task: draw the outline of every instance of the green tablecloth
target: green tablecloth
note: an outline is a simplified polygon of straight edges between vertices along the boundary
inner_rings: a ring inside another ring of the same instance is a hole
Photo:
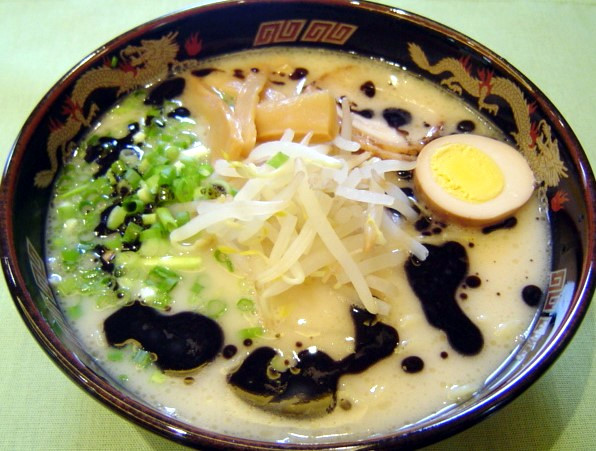
[[[596,0],[477,0],[400,0],[387,3],[430,17],[472,37],[508,60],[541,88],[572,126],[594,166],[596,162],[596,93],[594,78],[596,71]],[[83,57],[119,33],[160,15],[190,5],[185,0],[103,0],[0,0],[0,160],[4,161],[21,126],[40,98],[62,75]],[[68,379],[47,357],[29,333],[17,312],[2,281],[0,285],[0,448],[8,450],[59,449],[177,449],[175,445],[126,421],[94,400]],[[594,343],[596,332],[596,306],[592,306],[578,333],[564,354],[542,378],[518,399],[477,426],[432,447],[436,449],[596,449],[596,350]]]

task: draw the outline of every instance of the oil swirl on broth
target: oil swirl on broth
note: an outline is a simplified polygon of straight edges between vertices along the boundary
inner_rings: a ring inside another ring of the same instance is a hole
[[[256,257],[222,253],[212,240],[198,245],[164,244],[163,236],[185,221],[179,210],[165,208],[191,202],[198,191],[206,199],[230,198],[239,188],[237,180],[212,179],[212,169],[196,164],[192,171],[206,174],[198,187],[187,188],[180,167],[199,153],[209,154],[204,145],[209,128],[188,98],[189,79],[217,85],[216,93],[233,114],[235,90],[256,74],[268,74],[268,87],[262,92],[272,101],[300,91],[331,90],[341,111],[341,98],[348,98],[357,138],[384,158],[395,149],[383,141],[389,135],[407,147],[406,158],[414,158],[421,146],[441,135],[472,132],[492,137],[501,137],[484,118],[451,95],[387,63],[342,54],[301,49],[268,49],[213,59],[196,68],[132,95],[101,121],[57,184],[54,208],[48,220],[48,266],[62,306],[93,356],[131,391],[170,414],[209,430],[272,441],[316,443],[366,437],[372,431],[394,430],[470,397],[521,341],[542,298],[548,269],[548,228],[536,197],[505,221],[482,228],[464,226],[433,215],[415,191],[412,170],[395,171],[392,181],[411,202],[415,220],[394,209],[394,218],[408,235],[425,246],[429,255],[423,260],[389,239],[393,265],[383,270],[380,285],[393,287],[388,310],[374,315],[366,310],[351,285],[334,286],[338,265],[271,299],[273,320],[263,321],[257,307],[258,289],[247,281]],[[367,127],[378,132],[372,143],[358,133]],[[90,229],[84,234],[74,233],[76,221]],[[120,167],[122,161],[141,161],[136,167]],[[86,182],[100,191],[84,190]],[[161,270],[148,274],[155,265]]]

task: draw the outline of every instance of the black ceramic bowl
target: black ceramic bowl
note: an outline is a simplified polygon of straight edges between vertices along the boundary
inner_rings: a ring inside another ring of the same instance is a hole
[[[333,446],[372,448],[427,445],[466,428],[518,396],[548,368],[568,344],[586,312],[594,290],[595,184],[587,159],[573,133],[554,107],[530,81],[492,52],[463,35],[422,17],[366,2],[328,1],[260,1],[222,3],[183,11],[140,26],[106,44],[76,66],[49,91],[26,122],[14,146],[4,174],[0,207],[1,240],[4,272],[15,303],[29,329],[52,359],[85,390],[123,416],[161,435],[188,445],[251,448],[288,446],[219,435],[175,420],[126,392],[88,356],[71,330],[47,282],[44,260],[44,228],[53,179],[68,152],[87,129],[89,123],[123,95],[167,75],[169,71],[187,61],[247,49],[279,45],[317,47],[350,52],[389,60],[458,94],[467,103],[489,116],[513,141],[530,162],[540,184],[540,191],[548,200],[553,250],[550,286],[530,336],[504,368],[471,399],[437,416],[391,433],[355,443],[337,443]],[[308,450],[324,446],[304,445]]]

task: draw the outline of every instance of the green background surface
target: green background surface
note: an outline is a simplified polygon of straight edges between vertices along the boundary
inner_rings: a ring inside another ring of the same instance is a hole
[[[574,130],[594,166],[596,159],[596,1],[544,0],[525,1],[503,0],[401,0],[386,3],[432,18],[473,38],[505,58],[536,84],[557,107]],[[42,351],[21,320],[2,280],[0,284],[0,450],[92,450],[99,449],[164,450],[183,448],[126,421],[90,397],[64,375]],[[47,90],[79,60],[118,34],[155,17],[196,3],[180,0],[75,0],[0,0],[0,160],[5,161],[14,140],[27,117]],[[596,306],[592,305],[581,327],[569,347],[545,375],[519,398],[481,423],[429,448],[439,450],[473,449],[542,450],[596,449],[596,363],[595,340]]]

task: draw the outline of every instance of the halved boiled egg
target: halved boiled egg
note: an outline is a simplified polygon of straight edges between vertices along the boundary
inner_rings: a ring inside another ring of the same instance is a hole
[[[505,143],[494,139],[472,134],[458,134],[441,137],[432,141],[423,148],[418,156],[414,178],[416,190],[431,209],[440,216],[454,219],[463,224],[482,226],[496,223],[510,215],[526,203],[532,194],[535,184],[533,173],[524,157],[516,149]]]

